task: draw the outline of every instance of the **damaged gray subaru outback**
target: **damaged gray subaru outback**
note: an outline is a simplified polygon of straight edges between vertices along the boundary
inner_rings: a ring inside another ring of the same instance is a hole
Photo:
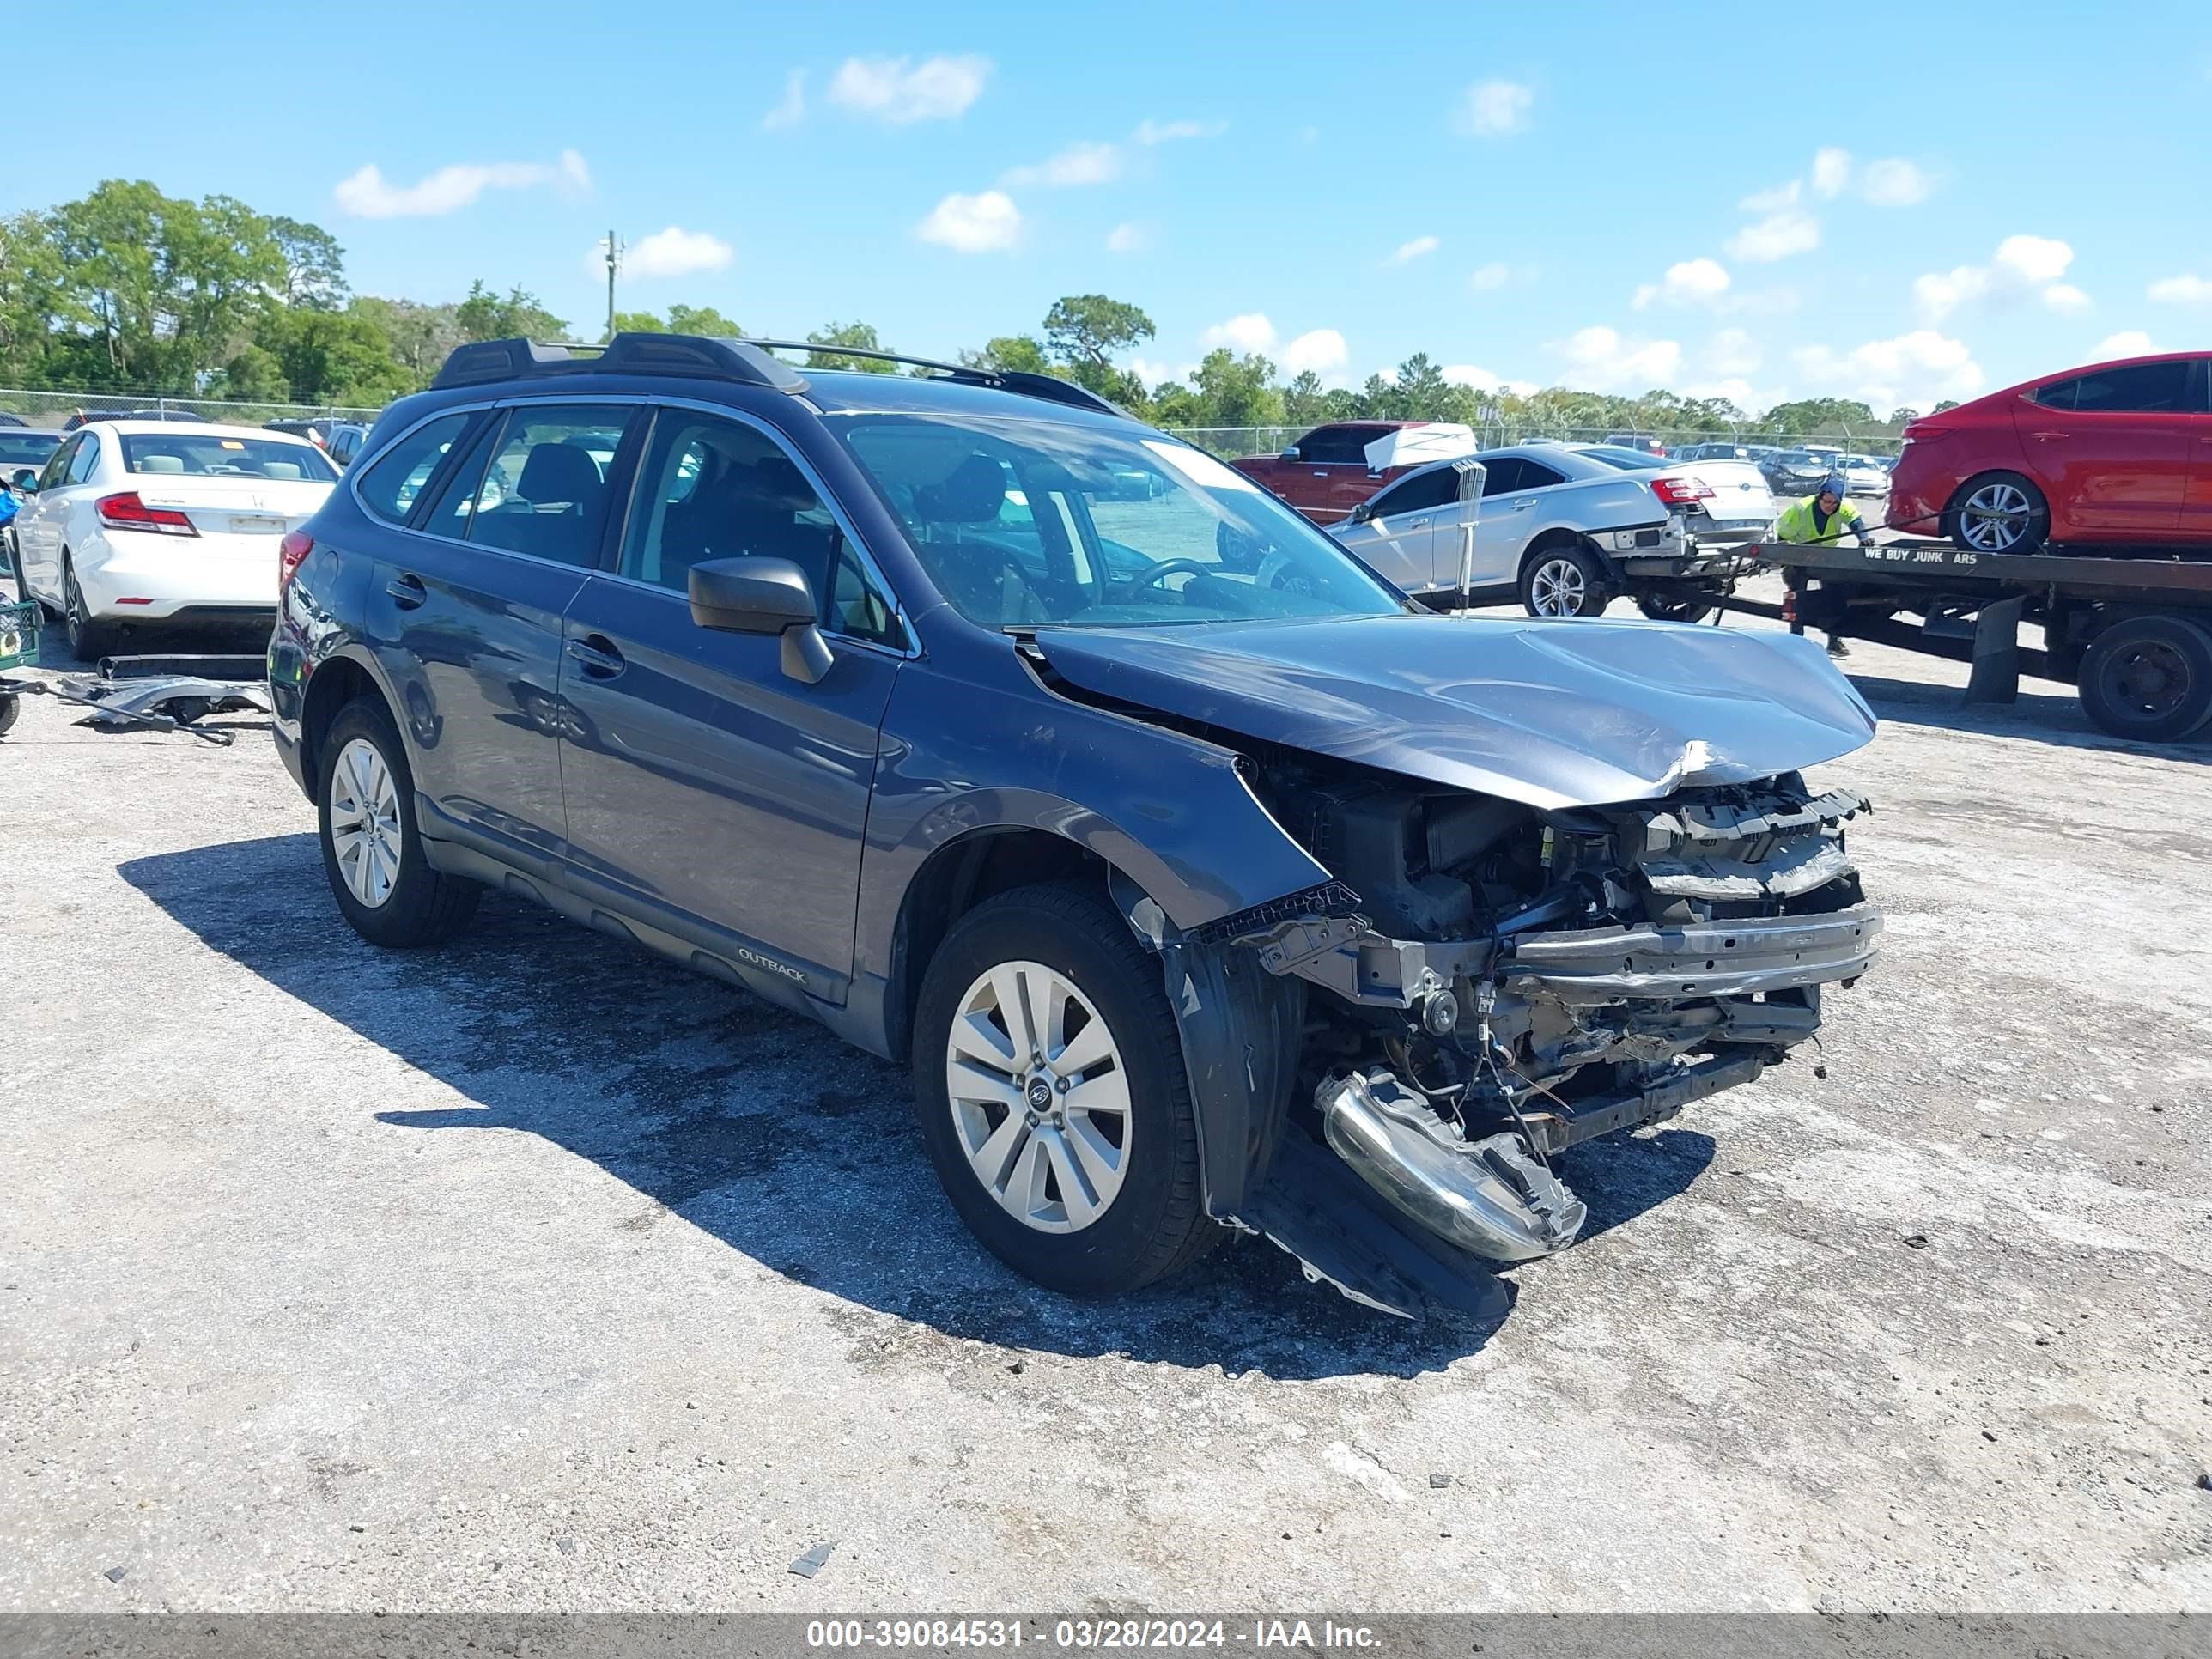
[[[516,892],[816,1018],[844,1040],[911,1066],[922,1141],[954,1207],[994,1255],[1042,1285],[1084,1295],[1127,1291],[1176,1271],[1232,1230],[1262,1234],[1348,1296],[1395,1313],[1499,1316],[1508,1301],[1491,1268],[1565,1249],[1586,1218],[1557,1163],[1577,1142],[1660,1121],[1786,1059],[1820,1028],[1822,994],[1865,973],[1880,930],[1845,845],[1861,796],[1808,787],[1802,772],[1865,744],[1874,718],[1850,685],[1804,640],[1674,624],[1455,617],[1422,610],[1243,474],[1059,380],[915,361],[906,376],[792,368],[774,343],[623,334],[595,353],[508,340],[461,348],[428,391],[391,407],[325,507],[284,541],[270,672],[279,753],[318,810],[325,866],[339,909],[374,943],[419,947],[464,927],[486,885]]]

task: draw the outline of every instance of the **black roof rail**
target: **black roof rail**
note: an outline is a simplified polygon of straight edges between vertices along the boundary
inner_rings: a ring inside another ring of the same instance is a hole
[[[728,380],[794,393],[805,392],[807,382],[797,371],[745,341],[648,332],[623,332],[602,346],[511,338],[465,344],[451,353],[433,383],[433,389],[447,389],[512,380],[548,378],[581,372],[679,376]]]
[[[747,343],[766,349],[835,355],[905,365],[927,369],[962,384],[984,386],[1104,413],[1126,416],[1127,411],[1081,386],[1051,375],[945,362],[875,349],[851,348],[823,343],[772,340],[747,337]]]
[[[723,380],[798,394],[807,391],[808,382],[799,371],[769,354],[777,349],[834,355],[910,366],[962,384],[990,387],[1097,412],[1126,416],[1127,411],[1081,386],[1054,376],[1025,371],[998,370],[866,348],[850,348],[825,343],[720,337],[635,331],[619,333],[605,344],[536,342],[519,337],[463,344],[450,354],[432,383],[436,390],[590,372]]]

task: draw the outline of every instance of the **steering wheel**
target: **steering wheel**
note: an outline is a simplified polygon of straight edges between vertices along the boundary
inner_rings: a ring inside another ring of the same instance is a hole
[[[1176,557],[1163,562],[1132,580],[1132,587],[1139,588],[1157,585],[1166,576],[1182,571],[1200,575],[1211,574],[1213,567],[1188,557]]]

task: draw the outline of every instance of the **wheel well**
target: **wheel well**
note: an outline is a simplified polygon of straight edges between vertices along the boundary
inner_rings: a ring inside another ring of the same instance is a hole
[[[2004,467],[1994,467],[1983,470],[1963,479],[1948,497],[1944,509],[1946,513],[1956,511],[1969,493],[1978,486],[1995,478],[2016,479],[2028,489],[2036,499],[2032,504],[2032,509],[2049,512],[2049,497],[2042,484],[2025,471]]]
[[[318,666],[309,678],[301,714],[301,759],[303,774],[314,789],[321,741],[342,709],[363,695],[381,696],[372,677],[357,664],[345,658],[335,658]]]
[[[904,897],[894,942],[887,1037],[893,1057],[906,1059],[922,979],[934,954],[959,917],[996,894],[1041,882],[1076,878],[1095,883],[1103,892],[1111,867],[1105,860],[1067,838],[1042,830],[1012,830],[979,831],[935,850],[918,870]]]
[[[1556,527],[1541,532],[1532,540],[1521,564],[1521,574],[1525,577],[1531,565],[1544,554],[1565,547],[1577,547],[1589,552],[1603,563],[1603,556],[1587,537],[1575,531],[1562,527]]]

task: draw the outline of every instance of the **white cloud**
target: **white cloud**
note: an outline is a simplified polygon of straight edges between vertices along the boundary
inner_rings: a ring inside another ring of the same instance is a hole
[[[919,239],[966,253],[1001,251],[1013,246],[1021,228],[1021,214],[1012,198],[996,190],[974,194],[951,193],[944,198],[915,229]]]
[[[1525,85],[1499,78],[1473,84],[1468,89],[1457,114],[1457,124],[1462,131],[1478,137],[1499,136],[1524,129],[1534,99],[1533,90]]]
[[[1079,142],[1066,148],[1041,164],[1017,167],[1006,173],[1004,182],[1015,185],[1037,185],[1057,187],[1107,183],[1119,176],[1121,169],[1121,156],[1115,145],[1097,142]]]
[[[1209,349],[1226,346],[1245,353],[1264,353],[1273,349],[1278,338],[1273,323],[1264,313],[1243,313],[1206,329],[1200,337],[1200,344]]]
[[[2074,257],[2071,246],[2063,240],[2015,234],[1999,245],[1995,256],[1996,264],[2027,283],[2038,285],[2056,281],[2064,275]]]
[[[933,56],[915,64],[906,58],[849,58],[840,67],[828,90],[830,102],[895,125],[935,118],[957,118],[979,98],[994,68],[991,60],[977,54]]]
[[[1283,350],[1281,366],[1285,372],[1293,375],[1309,370],[1322,373],[1342,368],[1348,357],[1347,347],[1342,334],[1333,329],[1318,329],[1304,333],[1289,342]]]
[[[1131,360],[1129,369],[1148,386],[1157,386],[1164,382],[1184,382],[1200,366],[1195,362],[1188,362],[1176,366],[1137,357]]]
[[[1580,330],[1557,349],[1568,364],[1570,382],[1596,391],[1626,388],[1640,391],[1669,383],[1680,370],[1682,352],[1678,343],[1671,340],[1631,341],[1609,326],[1595,325]]]
[[[1938,323],[1962,306],[1985,300],[2008,303],[2039,290],[2056,310],[2080,309],[2088,305],[2087,295],[2060,281],[2073,259],[2073,249],[2063,240],[2016,234],[2001,242],[1989,265],[1955,267],[1948,272],[1923,274],[1914,283],[1914,296],[1925,321]]]
[[[2115,331],[2091,349],[2087,357],[2094,362],[2149,355],[2157,350],[2148,333],[2139,330]]]
[[[1849,183],[1853,161],[1849,151],[1837,147],[1824,147],[1816,152],[1812,167],[1812,184],[1814,190],[1822,197],[1832,198],[1840,194]]]
[[[1730,278],[1725,269],[1711,258],[1701,258],[1670,265],[1660,283],[1639,285],[1631,304],[1639,311],[1661,301],[1672,305],[1712,303],[1729,287]]]
[[[636,278],[673,277],[725,268],[733,261],[735,252],[729,244],[711,234],[672,226],[639,240],[623,252],[620,270],[624,276]],[[585,257],[586,267],[597,274],[604,274],[605,252],[603,241]]]
[[[1749,263],[1769,263],[1820,246],[1820,228],[1817,218],[1796,208],[1783,208],[1738,232],[1725,246],[1733,258]]]
[[[1485,392],[1492,392],[1500,390],[1504,384],[1501,377],[1486,369],[1473,365],[1449,365],[1443,368],[1440,372],[1445,380]]]
[[[1434,252],[1441,246],[1440,238],[1431,234],[1415,238],[1401,244],[1389,258],[1388,263],[1395,264],[1405,264]]]
[[[784,94],[781,101],[763,118],[760,125],[763,130],[772,131],[797,125],[803,118],[805,108],[804,70],[793,69],[787,73]]]
[[[1717,332],[1706,349],[1704,360],[1711,372],[1724,377],[1742,376],[1758,370],[1763,357],[1756,342],[1746,330],[1729,327]]]
[[[1478,267],[1468,277],[1469,286],[1479,292],[1504,288],[1511,278],[1511,271],[1503,261],[1492,261]]]
[[[1797,205],[1802,193],[1802,181],[1794,179],[1784,185],[1748,196],[1741,200],[1739,206],[1743,211],[1763,214],[1776,213]]]
[[[519,189],[552,185],[580,192],[590,189],[590,177],[584,159],[576,150],[563,150],[557,163],[453,164],[440,168],[409,187],[387,182],[375,164],[366,165],[335,186],[337,205],[351,216],[371,218],[441,216],[473,204],[487,189]]]
[[[1151,233],[1147,228],[1134,222],[1124,222],[1115,226],[1106,239],[1106,247],[1110,253],[1125,254],[1141,251],[1150,245]]]
[[[1885,207],[1911,206],[1925,200],[1933,192],[1934,184],[1928,173],[1907,158],[1893,157],[1869,161],[1863,171],[1860,180],[1860,197],[1872,205]]]
[[[1207,122],[1187,119],[1158,122],[1148,118],[1139,123],[1133,136],[1134,142],[1142,146],[1151,147],[1170,142],[1218,137],[1226,131],[1228,124],[1224,119]]]
[[[1946,398],[1964,399],[1978,394],[1985,378],[1964,343],[1930,329],[1920,329],[1889,339],[1873,341],[1842,353],[1822,345],[1802,349],[1793,354],[1798,368],[1827,394],[1857,397],[1875,405],[1923,407]]]
[[[2147,288],[2148,297],[2154,301],[2165,303],[2198,304],[2212,303],[2212,279],[2191,274],[2185,274],[2154,281]]]

